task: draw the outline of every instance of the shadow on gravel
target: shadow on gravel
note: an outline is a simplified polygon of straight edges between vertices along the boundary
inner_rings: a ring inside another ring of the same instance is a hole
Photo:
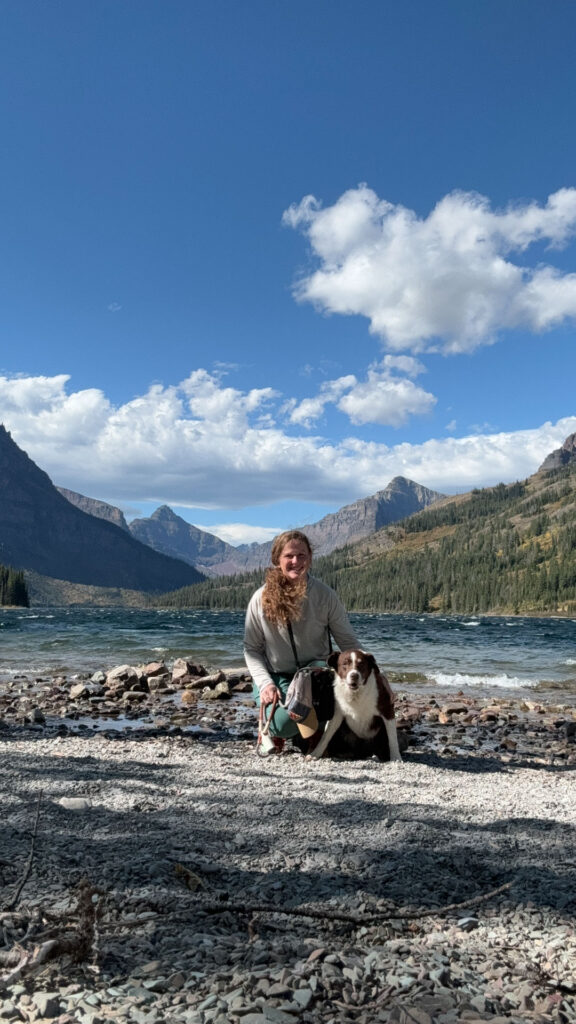
[[[556,761],[549,763],[543,763],[535,758],[518,758],[513,761],[505,763],[496,756],[479,756],[474,754],[446,757],[429,752],[409,750],[403,757],[405,761],[425,765],[447,771],[462,771],[476,773],[497,773],[510,774],[519,769],[529,768],[537,771],[559,773],[576,773],[576,764],[566,764]]]
[[[380,898],[402,907],[433,909],[479,897],[508,881],[514,881],[505,899],[565,913],[576,910],[575,852],[576,828],[547,818],[500,817],[500,808],[494,807],[492,821],[481,825],[464,811],[451,808],[448,794],[436,808],[419,801],[416,783],[414,801],[395,802],[393,785],[382,801],[355,796],[359,786],[376,783],[374,770],[359,769],[353,780],[338,774],[336,763],[314,777],[326,792],[325,783],[335,782],[349,790],[349,797],[328,803],[311,793],[310,778],[294,777],[294,791],[284,778],[282,795],[275,799],[266,783],[274,773],[262,762],[236,764],[232,758],[226,783],[212,784],[208,773],[196,780],[165,759],[154,764],[133,759],[118,763],[90,757],[60,759],[57,752],[40,758],[16,753],[5,766],[6,781],[1,799],[4,821],[2,852],[3,885],[15,885],[29,852],[39,780],[45,784],[29,889],[55,894],[87,876],[93,884],[118,893],[161,892],[166,906],[172,901],[187,906],[190,894],[176,868],[179,863],[202,878],[201,896],[216,901],[268,901],[275,906],[330,902],[331,907],[365,903],[368,910]],[[59,798],[69,793],[90,801],[82,810],[61,806]],[[126,809],[118,810],[111,805],[119,790]],[[453,762],[432,762],[434,767],[455,768]],[[19,791],[10,786],[10,779],[19,779]]]

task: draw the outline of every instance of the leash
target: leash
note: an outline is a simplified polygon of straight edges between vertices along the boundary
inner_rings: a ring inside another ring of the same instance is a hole
[[[259,712],[259,720],[257,744],[256,748],[258,753],[262,738],[268,734],[279,701],[279,697],[278,693],[275,693],[271,705],[271,711],[268,719],[266,719],[265,712],[265,706],[261,701]]]

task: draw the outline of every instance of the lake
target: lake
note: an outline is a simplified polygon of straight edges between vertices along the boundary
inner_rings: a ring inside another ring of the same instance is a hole
[[[576,705],[576,619],[373,614],[351,614],[351,620],[362,645],[373,653],[398,690],[470,692],[480,697],[513,695]],[[126,663],[139,664],[182,657],[214,667],[229,668],[243,665],[242,642],[244,616],[242,612],[191,610],[150,610],[109,608],[61,607],[57,608],[0,609],[0,683],[20,674],[35,676],[88,673]]]

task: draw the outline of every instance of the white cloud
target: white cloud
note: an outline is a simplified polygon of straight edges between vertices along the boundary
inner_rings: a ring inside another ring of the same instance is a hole
[[[337,403],[339,398],[348,390],[352,388],[358,383],[355,375],[347,375],[332,381],[324,382],[321,386],[319,394],[315,397],[303,399],[302,401],[290,400],[282,409],[289,414],[289,422],[301,426],[309,427],[321,417],[327,404]]]
[[[317,396],[297,402],[293,400],[284,406],[290,422],[299,426],[310,427],[320,419],[328,403],[334,404],[342,412],[346,414],[354,425],[373,423],[398,427],[412,415],[422,415],[430,412],[436,402],[435,397],[407,379],[395,376],[394,371],[398,369],[409,376],[415,376],[425,371],[423,365],[411,356],[388,356],[384,357],[381,363],[369,368],[366,380],[361,383],[353,374],[323,383]]]
[[[411,356],[407,356],[403,355],[399,356],[386,355],[383,359],[381,364],[383,368],[391,373],[396,370],[405,374],[410,377],[414,377],[427,372],[425,366],[418,360]]]
[[[404,443],[392,447],[351,437],[338,443],[313,436],[293,436],[260,420],[261,405],[273,402],[268,390],[243,392],[221,387],[217,378],[198,370],[178,386],[153,385],[148,392],[117,408],[97,389],[67,393],[68,377],[0,379],[0,407],[4,424],[18,445],[59,485],[120,505],[147,501],[190,508],[238,508],[289,501],[343,504],[381,489],[397,474],[444,492],[523,478],[529,474],[576,429],[576,417],[569,417],[531,430],[456,438],[433,439],[419,445]],[[369,381],[348,390],[347,398],[369,387]],[[205,403],[200,395],[202,381],[208,390]],[[375,367],[375,391],[382,382]],[[339,391],[336,381],[332,398]]]
[[[405,423],[409,415],[421,415],[431,411],[436,402],[435,397],[417,386],[410,380],[393,378],[369,369],[367,381],[359,385],[341,399],[338,404],[339,409],[347,413],[352,423],[356,425],[371,423],[398,427]]]
[[[206,422],[213,422],[232,430],[241,430],[246,429],[249,414],[258,410],[279,394],[271,388],[254,389],[244,394],[233,388],[221,386],[220,375],[211,374],[202,368],[193,372],[180,386],[187,399],[188,407],[193,415]]]
[[[443,198],[426,218],[420,218],[412,211],[378,198],[365,184],[344,193],[333,206],[325,208],[311,195],[286,210],[282,222],[306,234],[319,267],[299,280],[294,291],[298,299],[310,301],[324,312],[366,316],[372,333],[379,335],[390,350],[468,352],[483,344],[491,344],[501,330],[519,328],[541,332],[576,317],[576,273],[564,273],[549,264],[533,267],[511,260],[510,254],[523,254],[532,244],[546,242],[549,250],[566,245],[576,232],[576,188],[564,188],[551,195],[544,207],[532,202],[493,212],[487,199],[474,193],[454,192]]]
[[[197,528],[216,536],[230,545],[237,546],[242,544],[263,543],[270,541],[282,531],[284,527],[262,527],[240,523],[227,523],[207,526],[196,524]]]

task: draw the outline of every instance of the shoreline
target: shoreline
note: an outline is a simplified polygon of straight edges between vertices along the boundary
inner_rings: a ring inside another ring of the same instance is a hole
[[[123,665],[102,673],[33,677],[22,674],[7,682],[0,681],[0,731],[31,731],[44,736],[100,733],[123,737],[146,736],[197,736],[257,740],[257,709],[253,699],[251,681],[245,665],[226,670],[209,668],[177,658],[171,668],[161,661],[138,667]],[[424,750],[436,756],[495,759],[507,764],[562,762],[568,766],[576,763],[576,705],[550,695],[476,694],[467,689],[406,686],[393,681],[398,729],[407,750]]]
[[[521,612],[501,610],[474,612],[435,609],[427,611],[399,610],[353,609],[352,614],[369,615],[396,615],[400,616],[421,615],[432,617],[450,616],[459,617],[540,618],[576,619],[576,607],[571,610],[529,610]],[[172,612],[176,608],[172,605],[142,604],[142,605],[107,603],[72,602],[67,604],[41,603],[31,603],[27,605],[0,605],[0,612],[6,610],[32,610],[52,608],[76,610],[104,609],[125,611],[130,609]],[[245,613],[245,606],[226,608],[215,608],[199,605],[197,606],[186,606],[176,609],[182,611],[206,611],[212,613]]]

